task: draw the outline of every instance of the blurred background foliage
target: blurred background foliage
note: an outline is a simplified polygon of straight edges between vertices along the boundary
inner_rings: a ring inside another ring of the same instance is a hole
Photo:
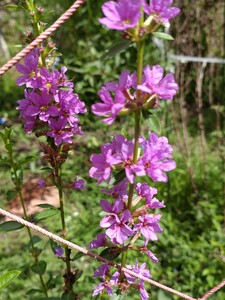
[[[181,14],[171,22],[170,32],[175,37],[173,42],[150,40],[146,42],[145,55],[145,64],[162,64],[167,70],[174,72],[180,87],[179,93],[173,103],[165,102],[156,111],[161,122],[162,134],[167,136],[174,147],[174,156],[177,163],[177,169],[169,174],[169,184],[154,184],[158,189],[158,198],[165,201],[166,207],[162,212],[162,224],[164,231],[158,242],[152,244],[152,251],[156,253],[160,261],[156,266],[147,261],[154,280],[189,294],[197,298],[222,280],[225,272],[225,210],[224,206],[225,186],[225,141],[224,137],[225,91],[225,64],[221,63],[185,62],[181,60],[171,60],[169,53],[187,56],[225,58],[225,42],[224,1],[220,0],[175,0],[173,4],[181,9]],[[87,183],[86,192],[67,194],[67,223],[70,240],[84,247],[97,235],[100,216],[99,200],[102,196],[96,183],[88,177],[89,157],[92,153],[97,153],[101,144],[109,142],[112,135],[124,128],[132,128],[133,121],[129,118],[118,119],[109,133],[108,127],[91,114],[90,106],[98,100],[97,92],[105,81],[117,80],[118,76],[123,69],[135,70],[136,60],[136,48],[131,45],[127,51],[106,60],[101,59],[106,50],[121,40],[120,32],[109,31],[98,23],[98,19],[101,15],[102,0],[96,1],[87,0],[85,5],[78,10],[51,38],[62,55],[57,62],[58,66],[67,65],[68,75],[75,83],[76,91],[85,102],[89,112],[81,119],[86,133],[84,137],[77,139],[74,150],[64,168],[64,182],[71,182],[75,175],[83,176]],[[16,100],[23,98],[23,88],[16,87],[15,82],[18,75],[14,67],[0,79],[0,118],[5,117],[6,123],[1,127],[15,125],[15,147],[21,156],[33,154],[40,158],[35,162],[27,166],[26,175],[27,185],[31,178],[40,176],[42,163],[38,146],[33,137],[25,137],[16,109]],[[1,292],[1,300],[20,299],[41,299],[40,295],[36,294],[24,296],[28,290],[35,287],[36,276],[30,276],[29,262],[30,258],[25,251],[27,242],[25,233],[22,229],[20,233],[1,234],[0,253],[1,271],[17,268],[24,271],[16,281]],[[0,63],[3,64],[25,46],[25,33],[31,29],[28,17],[24,11],[8,10],[4,8],[4,4],[18,4],[19,1],[1,0],[0,15]],[[86,256],[74,263],[75,267],[81,268],[84,272],[76,287],[81,299],[90,299],[93,288],[97,281],[92,278],[93,271],[98,264]],[[49,262],[46,277],[51,278],[50,284],[52,296],[59,296],[60,285],[63,281],[59,272],[61,262],[50,253],[48,244],[45,244],[45,257]],[[40,0],[35,2],[47,11],[54,11],[46,20],[48,27],[74,2],[59,0]],[[10,176],[5,170],[0,171],[0,186],[1,206],[7,208],[9,204],[4,200],[6,192],[11,187]],[[178,298],[149,286],[148,290],[154,300],[169,300]],[[41,224],[50,229],[60,228],[57,219],[53,219],[48,223]],[[225,300],[224,289],[209,299]],[[138,253],[129,255],[131,259],[147,260]],[[129,294],[126,299],[139,299],[133,294]],[[149,130],[145,125],[144,130]]]

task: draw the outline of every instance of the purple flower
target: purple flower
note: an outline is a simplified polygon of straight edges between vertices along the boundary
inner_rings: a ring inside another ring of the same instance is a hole
[[[175,17],[179,14],[180,10],[179,8],[175,7],[168,7],[172,4],[173,0],[150,0],[150,4],[148,5],[145,1],[144,4],[144,9],[146,13],[153,16],[157,23],[168,23],[170,19]]]
[[[107,159],[107,155],[108,151],[111,151],[111,145],[107,144],[101,147],[102,153],[100,154],[93,154],[90,159],[93,164],[89,172],[90,177],[99,179],[98,180],[98,184],[105,180],[108,180],[112,171],[111,164],[108,163]]]
[[[113,291],[111,287],[110,288],[110,284],[109,282],[105,280],[106,281],[102,282],[96,286],[92,295],[93,297],[97,295],[102,291],[103,291],[105,288],[109,296],[112,296],[113,295]]]
[[[106,89],[110,91],[115,92],[118,90],[125,92],[131,88],[132,86],[135,90],[137,86],[137,76],[136,72],[135,72],[131,74],[129,70],[125,70],[121,73],[118,84],[117,82],[106,82],[105,85]]]
[[[146,199],[146,203],[149,208],[151,209],[155,209],[164,208],[165,206],[163,202],[161,202],[153,196],[157,194],[157,189],[155,188],[150,187],[147,183],[139,183],[136,185],[136,189],[138,196],[140,196]]]
[[[107,264],[102,264],[104,265],[100,265],[96,271],[94,273],[94,277],[103,277],[101,278],[106,279],[106,277],[109,272],[109,265]]]
[[[70,90],[59,90],[57,94],[54,97],[54,98],[56,102],[59,106],[59,117],[67,119],[67,120],[72,128],[75,125],[79,122],[79,117],[78,119],[76,115],[81,113],[82,114],[86,113],[87,110],[86,110],[84,102],[80,101],[78,95],[73,93],[72,89],[68,89]]]
[[[115,214],[112,214],[113,218],[106,218],[101,221],[100,226],[108,229],[106,230],[106,234],[114,244],[115,243],[123,244],[126,239],[133,234],[133,230],[126,224],[131,218],[131,215],[129,210],[125,210],[120,218]]]
[[[147,214],[143,216],[141,216],[138,218],[140,222],[134,226],[134,231],[136,231],[140,230],[140,232],[146,239],[146,244],[147,244],[149,240],[156,241],[154,240],[158,240],[157,234],[155,233],[161,233],[162,231],[162,229],[158,223],[161,217],[161,215],[159,214],[157,215]]]
[[[141,300],[146,300],[150,297],[149,296],[147,292],[144,287],[144,283],[142,280],[138,286],[138,289],[140,293]]]
[[[26,115],[28,115],[32,117],[39,116],[39,119],[44,122],[47,122],[50,117],[56,117],[58,114],[58,109],[56,106],[52,105],[51,106],[52,102],[51,96],[48,93],[44,92],[40,94],[33,92],[31,92],[29,96],[30,100],[30,104],[25,111]]]
[[[139,250],[141,250],[141,253],[143,253],[147,254],[152,261],[152,262],[157,263],[158,263],[158,259],[155,255],[154,253],[153,253],[144,246],[145,247],[143,247]]]
[[[98,248],[106,245],[106,235],[101,233],[100,232],[97,236],[97,239],[90,242],[89,246],[88,247],[92,249],[96,249]]]
[[[63,248],[59,247],[60,248],[55,248],[54,250],[54,254],[59,257],[61,257],[64,253],[64,252]]]
[[[139,158],[137,165],[135,165],[133,169],[138,176],[144,176],[147,174],[153,181],[160,182],[167,182],[167,177],[164,172],[170,171],[176,168],[176,164],[175,161],[169,159],[173,156],[171,154],[173,151],[172,147],[168,143],[168,139],[165,137],[158,137],[156,133],[150,133],[149,138],[143,146],[144,150],[144,154]]]
[[[102,7],[102,10],[105,16],[105,18],[103,18],[99,19],[99,22],[111,29],[121,30],[125,30],[130,28],[134,28],[137,24],[141,15],[140,11],[143,1],[141,0],[118,0],[118,2],[110,1],[106,2]]]
[[[79,190],[85,189],[85,181],[83,179],[79,179],[78,180],[77,175],[74,180],[73,187],[74,189]]]
[[[131,265],[126,266],[126,268],[138,274],[144,276],[142,277],[150,278],[152,277],[148,269],[144,268],[146,267],[146,263],[143,263],[139,268],[138,263],[138,262],[136,259],[136,264],[132,266],[129,266]],[[135,283],[135,281],[139,280],[141,280],[125,272],[124,273],[128,282],[131,284]]]
[[[175,81],[174,76],[172,73],[167,74],[163,79],[163,73],[164,73],[163,69],[160,65],[152,66],[152,70],[149,65],[144,68],[144,77],[141,85],[138,85],[138,89],[142,91],[151,95],[152,95],[156,94],[159,99],[163,99],[172,100],[175,95],[176,95],[178,89],[178,85]]]
[[[67,129],[65,128],[67,121],[66,119],[61,119],[57,120],[53,119],[50,119],[48,123],[49,123],[49,126],[52,130],[48,132],[47,133],[48,136],[54,138],[55,145],[58,146],[63,143],[72,143],[72,139],[73,133],[69,128]]]
[[[116,223],[120,223],[120,221],[117,215],[121,212],[124,207],[124,202],[118,199],[112,204],[105,200],[101,200],[100,203],[101,206],[103,210],[109,214],[104,217],[101,221],[100,223],[100,227],[106,228],[111,227]]]
[[[122,199],[120,200],[124,201],[128,198],[127,191],[127,183],[128,183],[127,179],[124,179],[118,184],[114,186],[113,187],[111,190],[105,189],[101,189],[101,193],[102,192],[106,194],[110,195],[115,199]]]
[[[37,185],[37,188],[44,188],[46,185],[46,181],[42,178],[40,178]]]
[[[98,94],[101,99],[103,103],[97,103],[93,105],[92,104],[92,109],[93,113],[99,116],[106,116],[108,117],[102,120],[109,125],[111,125],[120,111],[123,109],[126,98],[120,90],[115,91],[115,98],[113,99],[106,87],[102,87]]]
[[[125,275],[128,282],[128,283],[133,284],[137,281],[139,282],[138,285],[138,289],[140,293],[141,299],[144,300],[148,299],[148,294],[144,287],[144,281],[137,278],[125,272],[124,273]],[[132,266],[126,266],[127,268],[140,275],[147,278],[151,278],[152,276],[149,271],[144,267],[146,267],[146,263],[143,263],[139,268],[138,263],[138,261],[136,261],[136,265]]]
[[[37,81],[39,81],[38,76],[37,78],[38,68],[38,63],[40,52],[39,54],[39,49],[35,48],[37,49],[32,50],[29,54],[25,56],[24,61],[25,65],[23,65],[19,63],[16,64],[16,70],[24,75],[20,77],[17,80],[17,85],[20,86],[24,84],[26,84],[27,87],[31,88],[35,88],[37,85]]]

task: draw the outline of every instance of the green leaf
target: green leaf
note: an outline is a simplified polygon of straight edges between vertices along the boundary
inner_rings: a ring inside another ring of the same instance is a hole
[[[0,136],[4,143],[6,143],[7,138],[5,136],[2,132],[0,132]]]
[[[43,294],[43,291],[39,289],[31,289],[24,295],[29,296],[31,296],[35,294],[41,294],[39,293]]]
[[[5,222],[1,224],[0,225],[0,231],[7,231],[5,232],[11,231],[18,230],[24,227],[25,226],[17,222],[13,221],[7,221],[9,222]]]
[[[82,276],[83,272],[83,270],[76,269],[75,278],[75,282]]]
[[[174,38],[170,35],[163,32],[153,32],[153,35],[158,38],[160,39],[167,40],[174,40]]]
[[[52,171],[53,169],[53,168],[46,166],[47,167],[43,167],[39,170],[44,170],[44,171],[48,170],[46,171]]]
[[[162,133],[161,132],[161,125],[159,119],[155,116],[157,115],[151,114],[148,120],[147,121],[149,128],[150,131],[153,131],[157,133],[158,134]]]
[[[43,20],[53,13],[55,11],[53,10],[50,11],[44,14],[42,14],[38,17],[38,21],[42,21]]]
[[[32,249],[32,246],[39,243],[43,241],[39,236],[36,235],[32,236],[31,242],[30,240],[29,243],[27,245],[29,249]]]
[[[113,251],[114,248],[107,248],[103,250],[100,254],[100,256],[109,260],[112,261],[119,257],[120,253],[116,252]],[[117,248],[114,249],[118,250]]]
[[[58,214],[59,214],[59,210],[55,208],[54,209],[50,208],[45,210],[44,210],[38,213],[35,217],[35,221],[38,221],[36,222],[50,218]]]
[[[21,271],[17,270],[14,270],[10,271],[2,275],[0,275],[0,289],[1,289],[7,286],[8,285],[16,278],[20,275]]]
[[[18,193],[17,191],[13,190],[9,190],[6,194],[6,200],[9,201],[10,201],[15,198]]]
[[[45,261],[40,261],[36,263],[31,266],[31,269],[35,274],[42,275],[45,273],[47,264]]]
[[[25,158],[20,160],[18,164],[20,165],[24,165],[25,164],[36,160],[37,158],[34,156],[28,156]]]
[[[101,59],[105,60],[106,59],[113,57],[119,53],[125,50],[130,46],[131,42],[129,41],[122,41],[116,44],[111,48],[107,50],[106,51],[102,56]]]
[[[35,206],[37,206],[43,208],[56,209],[56,207],[52,205],[45,203],[43,204],[39,204]]]
[[[9,9],[16,10],[21,8],[17,5],[13,5],[9,4],[10,5],[5,5],[4,7]]]
[[[85,254],[81,252],[79,252],[70,260],[74,261],[84,256]]]
[[[76,296],[77,296],[74,292],[70,291],[71,292],[66,292],[62,294],[61,299],[62,300],[73,300],[77,298]]]
[[[124,178],[126,178],[125,170],[122,170],[118,172],[113,172],[112,176],[112,180],[110,181],[110,185],[116,185],[120,183]]]

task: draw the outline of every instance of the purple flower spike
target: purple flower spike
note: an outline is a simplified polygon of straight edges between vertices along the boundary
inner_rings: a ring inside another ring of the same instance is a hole
[[[100,18],[99,21],[101,23],[107,27],[111,29],[121,30],[125,30],[130,28],[134,28],[137,24],[141,15],[140,10],[141,6],[143,2],[142,0],[118,0],[118,2],[110,1],[106,2],[102,7],[102,10],[105,16],[105,18]]]
[[[144,9],[146,13],[153,16],[156,21],[156,22],[165,24],[169,22],[169,20],[175,17],[180,13],[180,9],[176,7],[168,7],[172,4],[173,0],[150,0],[150,4],[148,5],[145,1],[144,5]]]

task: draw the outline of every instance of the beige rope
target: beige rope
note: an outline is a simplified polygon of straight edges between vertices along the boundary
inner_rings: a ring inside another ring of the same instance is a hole
[[[222,281],[222,282],[212,289],[206,293],[203,297],[198,299],[199,300],[205,300],[209,298],[209,297],[220,289],[225,285],[225,280]]]
[[[25,48],[20,52],[16,55],[3,66],[0,69],[0,76],[1,76],[6,72],[13,66],[21,59],[25,56],[32,50],[45,40],[50,36],[51,36],[53,32],[61,26],[66,20],[70,18],[85,1],[86,0],[77,0],[58,20],[33,41]]]
[[[198,300],[173,289],[159,283],[134,272],[124,267],[121,267],[120,265],[108,260],[89,251],[56,235],[38,226],[23,219],[4,210],[0,208],[0,214],[1,214],[11,219],[32,229],[62,244],[66,245],[70,248],[83,253],[99,261],[103,262],[131,275],[159,288],[169,292],[177,295],[184,299],[191,300]]]

